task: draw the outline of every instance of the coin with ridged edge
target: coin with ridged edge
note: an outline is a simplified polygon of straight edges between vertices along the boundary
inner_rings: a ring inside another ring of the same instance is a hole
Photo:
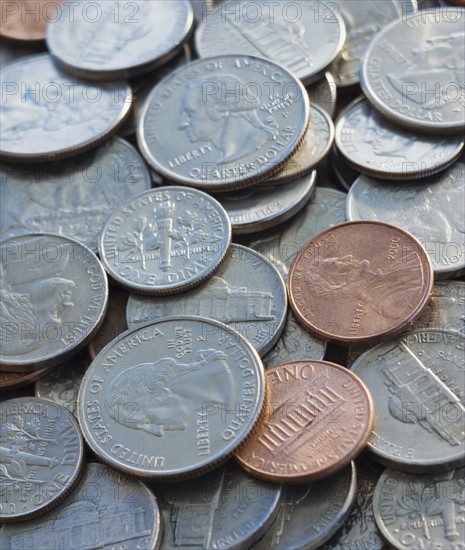
[[[88,369],[82,383],[78,399],[78,418],[86,441],[100,458],[114,467],[131,474],[163,481],[189,478],[211,470],[226,461],[249,436],[261,414],[265,396],[264,369],[257,353],[247,341],[226,325],[209,319],[186,317],[164,319],[125,333],[102,350]]]

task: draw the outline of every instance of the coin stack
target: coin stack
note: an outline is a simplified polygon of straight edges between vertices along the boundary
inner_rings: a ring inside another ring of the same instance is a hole
[[[465,269],[465,171],[464,2],[440,0],[339,1],[191,0],[1,1],[0,245],[0,548],[4,549],[155,548],[215,548],[372,550],[437,548],[463,550],[465,465],[464,395]]]

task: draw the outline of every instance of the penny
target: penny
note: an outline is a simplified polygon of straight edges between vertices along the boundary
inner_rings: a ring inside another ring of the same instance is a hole
[[[441,7],[435,10],[420,11],[408,17],[403,17],[384,27],[371,42],[364,55],[361,66],[361,84],[364,92],[371,103],[386,117],[401,126],[432,134],[463,134],[465,127],[465,109],[463,101],[463,75],[465,64],[463,53],[465,37],[464,28],[464,11],[456,8]]]
[[[291,71],[306,84],[314,82],[321,77],[328,66],[342,48],[345,38],[345,28],[342,18],[331,6],[320,3],[310,3],[300,0],[291,4],[281,3],[272,5],[265,0],[258,0],[251,5],[245,1],[230,0],[222,3],[215,10],[207,10],[195,34],[195,45],[200,57],[205,58],[220,54],[237,54],[252,55],[270,59]]]
[[[295,153],[279,171],[266,181],[270,184],[275,184],[292,181],[309,173],[328,154],[334,139],[334,126],[331,118],[327,112],[317,106],[312,104],[310,110],[310,124],[302,143]]]
[[[193,549],[236,548],[247,548],[262,536],[276,517],[281,499],[282,487],[254,479],[231,461],[224,466],[191,481],[187,484],[183,482],[165,484],[153,487],[163,516],[165,527],[160,549],[169,550],[180,547]]]
[[[85,375],[78,398],[78,417],[85,439],[93,451],[102,459],[116,468],[128,473],[161,481],[168,481],[196,476],[213,469],[225,462],[249,436],[261,412],[264,400],[264,370],[258,355],[249,343],[230,327],[209,319],[178,317],[165,319],[127,332],[107,346],[94,360]]]
[[[0,208],[1,215],[0,228],[3,238],[34,232],[51,232],[76,239],[90,248],[93,252],[97,252],[97,240],[107,218],[124,201],[150,188],[151,182],[150,175],[141,157],[132,145],[119,138],[112,138],[100,147],[82,155],[58,162],[29,166],[7,163],[0,165],[0,186],[2,197]]]
[[[253,475],[273,482],[302,483],[330,476],[343,468],[362,451],[373,427],[374,411],[371,395],[361,380],[345,368],[335,364],[323,361],[308,360],[288,363],[267,369],[265,374],[269,392],[264,414],[257,426],[254,436],[237,452],[236,457],[240,465]]]
[[[117,0],[111,4],[105,0],[97,0],[91,4],[76,5],[71,2],[65,2],[62,7],[65,16],[52,20],[47,28],[47,45],[51,53],[65,71],[77,77],[92,80],[114,80],[147,73],[171,59],[182,47],[193,27],[193,10],[188,0],[176,0],[168,2],[161,0],[152,0],[148,2],[141,0]]]
[[[224,259],[231,241],[231,225],[227,213],[217,200],[201,191],[179,186],[157,188],[141,194],[119,205],[105,224],[99,240],[99,253],[105,268],[114,280],[128,289],[139,293],[157,295],[177,293],[195,286],[212,276]]]
[[[349,193],[347,203],[347,216],[349,220],[377,220],[392,223],[408,231],[418,239],[430,258],[436,277],[441,278],[459,275],[465,271],[465,221],[464,217],[465,191],[465,164],[457,162],[444,172],[428,179],[417,182],[402,181],[398,182],[389,182],[381,181],[362,175],[354,183]]]
[[[19,372],[12,372],[4,371],[0,369],[0,392],[19,388],[30,383],[34,382],[41,377],[46,375],[46,373],[51,371],[54,367],[48,368],[32,372],[23,373]]]
[[[150,166],[163,177],[178,183],[215,191],[221,191],[248,186],[276,172],[291,156],[303,138],[308,125],[310,109],[306,90],[293,74],[273,62],[245,55],[229,55],[199,60],[178,69],[163,79],[153,90],[142,111],[137,134],[139,148]]]
[[[268,352],[278,340],[285,324],[287,309],[287,297],[284,283],[279,273],[268,260],[256,252],[244,246],[232,244],[223,264],[213,276],[204,284],[181,295],[156,298],[130,294],[126,313],[128,325],[133,328],[139,324],[174,316],[192,315],[214,319],[228,325],[249,341],[261,356]]]
[[[298,321],[313,334],[323,339],[349,344],[370,344],[387,339],[401,333],[417,318],[427,303],[431,293],[433,282],[433,272],[429,258],[418,241],[410,234],[395,226],[379,222],[362,222],[345,223],[324,231],[307,243],[296,258],[290,270],[287,285],[290,304]]]
[[[333,118],[336,110],[337,88],[333,77],[331,73],[327,71],[323,77],[312,85],[306,87],[307,93],[308,93],[311,105],[316,105],[324,110]]]
[[[11,371],[36,371],[62,362],[83,347],[90,340],[102,321],[106,308],[108,296],[108,285],[106,275],[100,262],[92,251],[74,240],[51,234],[33,234],[16,237],[2,242],[0,246],[2,285],[0,300],[2,314],[1,333],[0,370]]]
[[[444,170],[458,158],[463,148],[464,142],[463,136],[452,137],[444,136],[430,136],[418,134],[414,131],[400,128],[382,117],[364,98],[358,98],[347,107],[337,120],[335,142],[338,149],[346,162],[356,170],[380,179],[410,179],[421,178]]]
[[[0,9],[1,25],[0,36],[11,39],[26,42],[31,41],[44,40],[46,29],[48,22],[59,16],[60,5],[63,0],[51,2],[47,0],[0,0]]]
[[[251,550],[265,550],[270,549],[295,550],[303,548],[310,550],[319,548],[341,526],[350,510],[354,500],[357,482],[356,465],[352,462],[340,471],[327,478],[310,484],[288,485],[284,486],[284,494],[277,518],[263,538],[253,546]]]
[[[82,466],[84,451],[84,447],[78,424],[71,413],[63,407],[47,400],[31,397],[26,397],[8,400],[0,403],[1,432],[0,447],[0,477],[2,484],[0,515],[0,521],[17,521],[30,518],[43,513],[59,501],[70,491],[77,480]]]
[[[419,329],[406,334],[402,338],[378,345],[362,354],[355,362],[351,368],[365,383],[376,398],[375,404],[377,424],[369,439],[367,448],[375,459],[383,464],[399,470],[420,473],[442,471],[465,465],[465,435],[464,424],[465,404],[463,388],[464,354],[464,337],[455,332],[435,329]]]
[[[347,192],[360,174],[360,173],[356,171],[346,162],[342,156],[338,151],[337,147],[334,144],[329,153],[330,166],[332,171],[336,177],[337,181],[341,186],[343,190]]]
[[[291,218],[304,207],[311,198],[315,190],[317,178],[316,169],[309,174],[284,184],[266,180],[267,184],[220,194],[216,197],[225,209],[230,219],[234,235],[261,232],[266,229],[279,225]]]
[[[375,520],[382,535],[388,542],[390,547],[400,550],[411,548],[444,548],[451,549],[460,548],[465,538],[465,516],[463,508],[463,490],[465,482],[465,469],[461,468],[440,474],[432,475],[419,475],[403,473],[395,470],[386,469],[376,485],[373,502]]]
[[[131,103],[131,88],[124,82],[106,83],[92,83],[72,78],[57,68],[48,53],[22,58],[6,66],[2,72],[2,85],[5,89],[4,99],[0,104],[2,123],[0,131],[0,154],[6,160],[28,162],[40,162],[56,160],[79,154],[99,144],[109,137],[123,121],[129,110]]]
[[[97,548],[158,549],[162,535],[161,516],[156,499],[150,490],[141,482],[101,464],[89,463],[83,469],[83,473],[75,489],[60,505],[44,515],[29,522],[5,525],[0,530],[0,544],[3,550],[36,550],[40,548]]]

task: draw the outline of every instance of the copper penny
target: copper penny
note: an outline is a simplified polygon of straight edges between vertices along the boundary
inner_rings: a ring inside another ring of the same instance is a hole
[[[47,24],[51,20],[53,20],[62,15],[60,5],[64,0],[0,0],[1,24],[0,36],[10,38],[16,40],[27,41],[44,40]]]
[[[291,267],[287,284],[290,303],[297,319],[308,331],[325,340],[353,344],[373,344],[399,334],[410,326],[427,304],[433,285],[433,273],[430,260],[419,242],[409,233],[395,226],[381,222],[361,221],[341,224],[323,231],[304,246]]]
[[[291,362],[273,367],[265,371],[268,390],[266,409],[256,428],[254,435],[236,455],[237,460],[250,474],[273,482],[286,483],[303,483],[326,477],[340,470],[358,455],[364,448],[374,423],[374,409],[371,394],[362,381],[350,371],[343,367],[329,362],[312,360]]]
[[[14,372],[0,371],[0,391],[4,391],[18,388],[22,386],[36,381],[52,371],[56,367],[49,367],[44,369],[32,372]]]

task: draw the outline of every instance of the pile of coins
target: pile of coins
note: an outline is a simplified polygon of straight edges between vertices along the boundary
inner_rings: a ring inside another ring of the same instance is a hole
[[[158,548],[292,548],[354,550],[438,548],[464,550],[465,429],[465,281],[465,171],[464,2],[362,1],[169,0],[68,2],[0,0],[1,22],[0,240],[0,545],[1,549]]]

